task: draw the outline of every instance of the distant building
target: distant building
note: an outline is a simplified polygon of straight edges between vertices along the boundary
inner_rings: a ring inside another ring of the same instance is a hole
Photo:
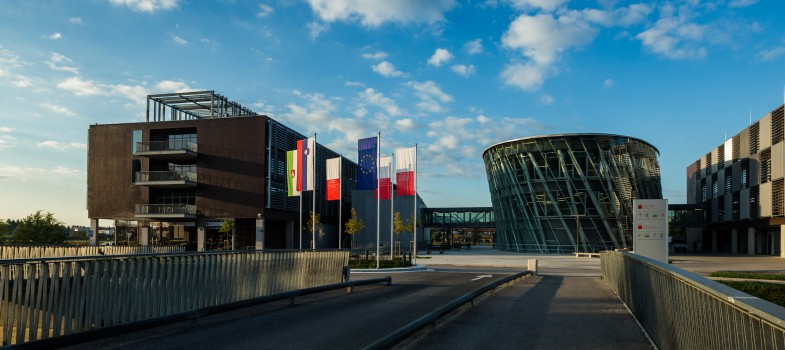
[[[701,205],[706,228],[688,230],[686,239],[689,247],[694,244],[700,250],[705,251],[785,256],[785,202],[785,144],[783,140],[783,106],[780,106],[723,143],[711,150],[687,167],[687,203]]]
[[[490,147],[483,153],[496,223],[495,248],[500,250],[536,253],[570,253],[575,251],[590,252],[620,248],[629,248],[632,244],[632,199],[662,199],[658,150],[648,142],[632,137],[608,134],[563,134],[529,137],[502,142]]]
[[[118,228],[126,240],[133,236],[139,244],[182,244],[193,250],[284,248],[310,247],[311,232],[299,233],[300,217],[300,197],[287,197],[286,151],[296,149],[296,141],[306,137],[264,115],[259,115],[211,91],[148,95],[146,122],[100,125],[91,125],[88,134],[88,215],[95,233],[99,219],[115,220],[128,228]],[[325,202],[325,160],[340,155],[320,145],[316,147],[316,212],[320,214],[322,224],[318,231],[316,246],[320,248],[337,247],[339,201]],[[344,158],[342,163],[343,219],[347,221],[351,206],[350,191],[356,187],[356,164]],[[303,220],[308,220],[313,192],[308,191],[302,195]],[[233,223],[233,231],[225,234],[219,232],[225,220]]]

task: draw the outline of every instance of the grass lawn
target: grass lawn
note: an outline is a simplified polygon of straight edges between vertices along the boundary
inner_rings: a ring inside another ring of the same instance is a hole
[[[716,281],[730,287],[781,306],[785,307],[785,284],[779,284],[760,282],[723,281]],[[713,277],[739,278],[768,280],[785,280],[785,275],[779,274],[751,272],[713,272],[708,276]]]

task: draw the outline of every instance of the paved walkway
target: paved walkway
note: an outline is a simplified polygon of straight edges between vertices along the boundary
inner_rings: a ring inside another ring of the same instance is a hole
[[[537,276],[528,278],[501,289],[492,296],[479,302],[471,308],[437,327],[436,331],[412,342],[404,348],[421,349],[481,349],[485,348],[502,349],[653,349],[652,345],[633,317],[605,283],[598,278],[586,277]]]

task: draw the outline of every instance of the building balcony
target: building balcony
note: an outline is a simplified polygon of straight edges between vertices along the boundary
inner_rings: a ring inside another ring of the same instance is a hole
[[[135,204],[135,218],[142,218],[167,219],[191,219],[196,218],[197,212],[196,205],[182,204]]]
[[[172,141],[158,141],[138,142],[135,144],[134,155],[146,157],[153,159],[168,160],[174,160],[178,161],[195,159],[198,153],[197,144],[193,142],[181,140],[174,140]]]
[[[195,172],[175,171],[141,171],[135,173],[135,185],[165,188],[189,188],[197,186],[197,175]]]

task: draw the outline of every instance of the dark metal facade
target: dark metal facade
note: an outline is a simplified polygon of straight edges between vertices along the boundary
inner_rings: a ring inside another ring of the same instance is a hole
[[[548,253],[594,252],[603,250],[630,247],[632,242],[632,199],[657,199],[662,198],[657,148],[642,140],[626,136],[607,134],[565,134],[523,138],[504,142],[492,146],[483,153],[496,221],[496,249],[521,252]]]

